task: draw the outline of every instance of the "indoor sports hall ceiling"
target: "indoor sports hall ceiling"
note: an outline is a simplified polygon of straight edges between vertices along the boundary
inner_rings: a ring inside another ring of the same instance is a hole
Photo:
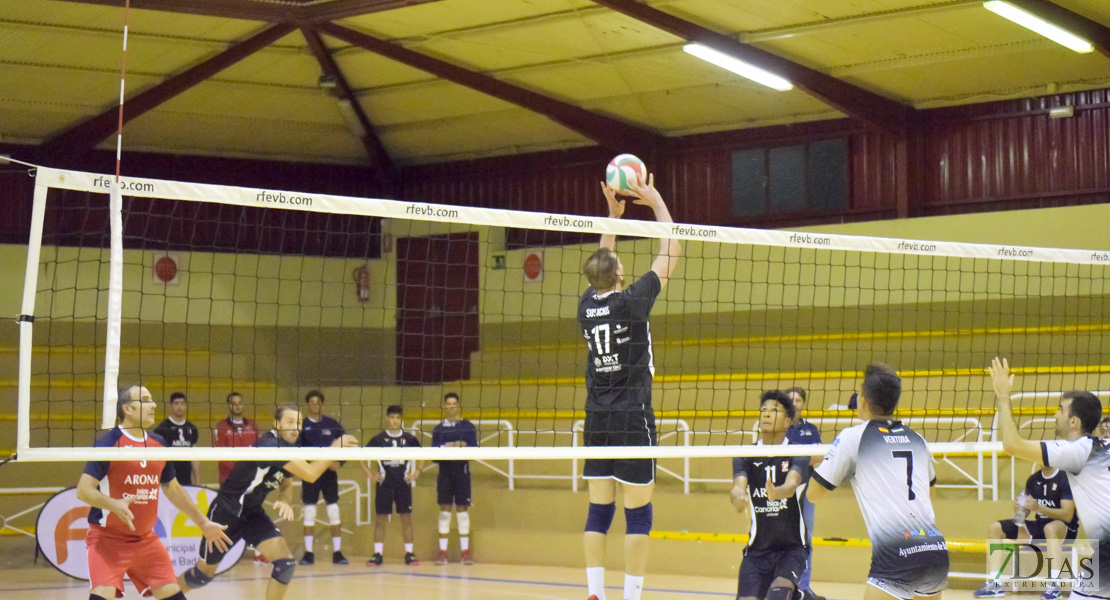
[[[131,0],[126,68],[127,98],[124,150],[373,165],[385,168],[598,144],[632,150],[667,144],[669,138],[696,133],[851,117],[894,133],[913,110],[1110,86],[1110,2],[1103,0],[1011,0],[1089,38],[1096,50],[1082,55],[987,11],[980,0],[235,0]],[[123,0],[1,0],[0,5],[0,143],[41,145],[47,155],[114,148],[124,14]],[[795,82],[794,89],[780,93],[686,54],[682,45],[693,39],[724,47]]]

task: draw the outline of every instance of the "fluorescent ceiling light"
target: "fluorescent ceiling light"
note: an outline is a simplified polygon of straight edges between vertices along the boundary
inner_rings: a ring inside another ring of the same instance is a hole
[[[1009,20],[1035,32],[1078,53],[1089,53],[1093,51],[1094,47],[1092,43],[1073,34],[1035,15],[1002,0],[988,0],[982,4],[987,9]]]
[[[699,58],[761,84],[780,91],[787,91],[793,89],[793,85],[786,79],[726,54],[697,43],[690,43],[683,47],[684,51]]]

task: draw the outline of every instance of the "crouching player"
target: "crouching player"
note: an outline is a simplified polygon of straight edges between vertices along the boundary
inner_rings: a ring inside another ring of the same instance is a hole
[[[273,564],[271,579],[267,587],[266,600],[280,600],[285,594],[294,574],[296,562],[286,542],[264,508],[264,500],[271,491],[280,487],[282,498],[273,504],[283,519],[293,520],[294,514],[291,504],[291,476],[296,476],[307,482],[315,482],[334,462],[325,460],[308,462],[302,460],[280,461],[239,461],[222,485],[209,510],[209,518],[228,525],[227,534],[234,543],[241,539],[256,547],[263,556]],[[260,437],[254,447],[295,447],[302,424],[301,414],[295,406],[282,406],[275,411],[274,429]],[[197,565],[181,574],[178,581],[182,589],[186,591],[204,586],[212,580],[225,551],[202,548]],[[349,434],[332,442],[332,447],[358,447],[358,442]]]

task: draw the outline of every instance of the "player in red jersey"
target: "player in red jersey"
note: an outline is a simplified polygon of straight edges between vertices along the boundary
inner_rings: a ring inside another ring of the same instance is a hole
[[[151,594],[158,600],[185,600],[185,596],[178,585],[169,553],[154,531],[160,489],[178,509],[199,526],[210,547],[226,550],[231,541],[222,531],[227,528],[206,518],[175,478],[173,466],[163,461],[89,461],[78,483],[78,498],[92,506],[88,519],[87,545],[91,592],[89,600],[108,600],[123,595],[123,580],[125,573],[143,595]],[[121,424],[97,440],[95,447],[166,447],[166,441],[146,431],[154,425],[156,405],[146,387],[133,385],[121,389],[116,411]]]

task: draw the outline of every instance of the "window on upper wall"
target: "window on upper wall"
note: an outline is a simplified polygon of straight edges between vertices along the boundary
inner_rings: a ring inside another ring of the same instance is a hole
[[[798,145],[764,148],[751,148],[734,151],[731,158],[732,216],[739,218],[775,215],[837,212],[848,208],[847,155],[847,139],[817,141]]]

